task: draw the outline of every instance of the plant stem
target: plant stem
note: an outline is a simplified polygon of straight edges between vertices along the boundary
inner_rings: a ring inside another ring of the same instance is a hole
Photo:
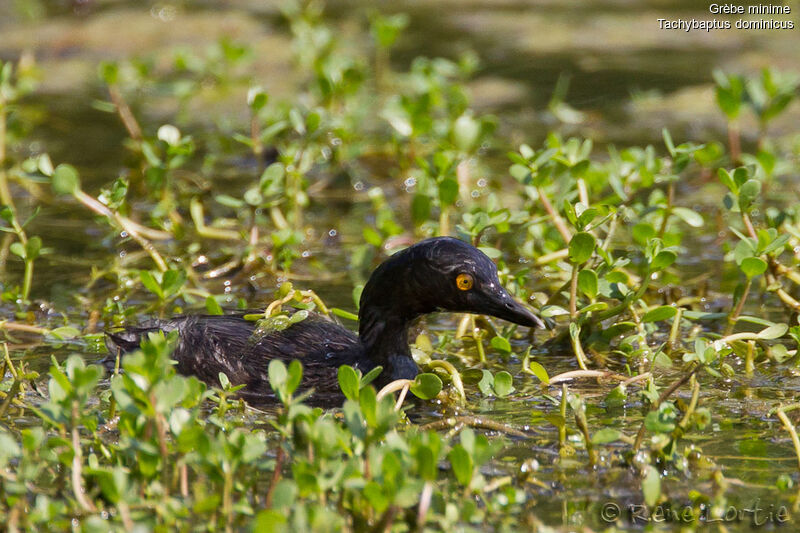
[[[8,187],[7,176],[5,169],[7,131],[6,127],[6,109],[7,103],[4,97],[0,94],[0,205],[7,205],[13,210],[12,196]]]
[[[20,390],[21,382],[18,378],[15,377],[11,387],[7,393],[5,398],[2,404],[0,404],[0,421],[4,418],[14,399]]]
[[[700,365],[695,365],[689,372],[677,380],[667,388],[651,406],[649,411],[657,410],[664,401],[670,396],[680,387],[684,384],[701,368]],[[641,446],[644,436],[646,430],[645,421],[643,420],[635,440],[632,451],[635,455]]]
[[[512,436],[524,438],[530,437],[529,434],[519,430],[510,425],[477,416],[468,415],[448,417],[440,420],[419,426],[420,431],[438,430],[456,427],[458,429],[457,433],[466,426],[500,432],[508,434]]]
[[[570,332],[571,341],[574,353],[575,353],[578,364],[581,369],[585,371],[588,370],[585,361],[585,353],[582,347],[580,340],[580,327],[578,327],[574,335]]]
[[[270,485],[265,498],[265,508],[271,508],[272,504],[273,491],[280,479],[284,453],[283,448],[279,443],[276,455],[276,460]]]
[[[71,418],[71,432],[73,453],[72,468],[72,473],[71,477],[73,492],[77,502],[84,511],[93,513],[96,512],[96,508],[92,502],[87,498],[84,490],[82,478],[82,451],[79,434],[78,425],[78,402],[73,400]]]
[[[750,290],[752,283],[752,279],[748,277],[744,289],[740,298],[735,307],[728,316],[726,329],[725,330],[723,336],[730,336],[739,317],[742,311]]]
[[[155,412],[155,418],[156,430],[160,454],[162,462],[161,468],[162,472],[162,482],[165,497],[169,497],[170,487],[170,480],[169,473],[170,469],[168,464],[169,460],[169,456],[167,444],[166,425],[163,414],[159,412]],[[151,393],[150,401],[155,409],[157,401],[154,393]]]
[[[473,329],[473,337],[475,341],[479,356],[479,361],[482,363],[486,363],[486,357],[483,345],[482,344],[483,333],[481,329],[477,327]]]
[[[755,344],[755,340],[750,340],[747,344],[747,350],[745,358],[745,369],[746,375],[751,376],[754,370],[754,358]]]
[[[141,226],[113,211],[93,197],[89,195],[81,190],[74,191],[74,197],[85,206],[96,213],[105,217],[125,231],[150,255],[160,272],[164,272],[168,269],[164,260],[151,242],[144,237],[140,232]]]
[[[449,210],[447,206],[442,206],[440,211],[439,228],[439,236],[449,236]]]
[[[142,131],[135,117],[116,84],[111,84],[108,87],[110,97],[130,137],[138,143],[142,141]]]
[[[20,331],[28,333],[32,333],[42,335],[46,335],[50,330],[41,327],[18,323],[16,322],[0,321],[0,330],[15,331]]]
[[[569,243],[572,237],[570,231],[560,216],[554,209],[541,187],[537,187],[536,190],[543,207],[550,217],[552,221],[565,243]]]
[[[674,351],[678,346],[677,336],[678,336],[680,329],[680,322],[682,317],[683,309],[682,307],[677,307],[676,314],[673,320],[667,344],[668,352]]]
[[[679,429],[681,432],[685,431],[689,423],[691,416],[694,412],[698,403],[700,386],[694,374],[691,379],[692,389],[692,396],[688,407],[684,415],[673,434],[674,438],[676,435]]]
[[[561,422],[558,428],[559,432],[559,449],[562,450],[566,447],[566,421],[567,399],[568,390],[566,383],[562,383],[560,410]]]
[[[747,230],[749,236],[752,238],[757,240],[757,235],[751,220],[747,213],[742,213],[742,220],[744,225]]]
[[[398,379],[389,383],[382,388],[378,392],[375,398],[379,401],[382,400],[385,396],[401,390],[409,386],[414,381],[407,379]]]
[[[674,196],[674,183],[670,182],[668,186],[667,191],[667,206],[665,207],[663,216],[660,227],[658,233],[658,238],[663,238],[666,231],[669,218],[671,214]]]
[[[777,415],[789,433],[798,459],[798,467],[800,470],[800,439],[798,436],[794,426],[788,417],[780,407],[777,411]]]
[[[240,236],[239,232],[217,228],[206,226],[204,219],[204,210],[201,201],[197,198],[193,198],[190,202],[190,214],[196,230],[201,237],[223,240],[239,240]]]
[[[430,369],[437,368],[442,368],[450,374],[453,386],[459,394],[462,404],[466,403],[465,390],[459,373],[455,366],[448,362],[443,360],[431,360],[427,365]]]
[[[728,122],[728,136],[730,155],[733,164],[738,164],[740,160],[741,150],[740,139],[740,135],[738,123],[735,119]]]
[[[582,177],[577,180],[577,187],[581,203],[588,207],[589,203],[588,193],[585,181]]]
[[[233,494],[232,496],[233,488],[233,476],[232,467],[224,473],[223,500],[223,514],[226,520],[226,524],[225,529],[226,533],[232,532],[233,512]]]
[[[577,316],[577,296],[578,274],[579,266],[574,264],[572,266],[572,271],[570,283],[570,300],[569,304],[570,316],[571,320],[575,320]]]
[[[596,378],[613,379],[621,382],[630,383],[648,378],[651,373],[640,374],[631,378],[621,374],[617,374],[611,371],[593,370],[575,370],[559,374],[550,378],[549,386],[555,384],[581,378]]]
[[[589,464],[592,468],[597,463],[597,454],[593,447],[591,440],[586,418],[585,412],[581,410],[582,411],[575,411],[575,419],[576,423],[583,436],[589,460]]]

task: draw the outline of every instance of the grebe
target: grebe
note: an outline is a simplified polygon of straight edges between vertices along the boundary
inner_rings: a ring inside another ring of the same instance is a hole
[[[272,331],[260,336],[253,335],[257,322],[244,319],[246,314],[181,316],[106,334],[106,344],[112,354],[129,352],[138,348],[142,337],[149,332],[179,330],[179,340],[172,355],[179,373],[196,376],[210,384],[219,384],[219,372],[226,374],[232,385],[245,385],[241,395],[251,401],[271,401],[274,397],[269,385],[268,368],[270,361],[277,358],[287,362],[297,358],[303,365],[303,380],[301,390],[314,387],[314,401],[340,396],[336,371],[340,365],[350,365],[366,373],[380,364],[383,369],[377,381],[379,385],[398,379],[413,379],[419,373],[408,344],[408,331],[413,322],[422,315],[439,311],[463,312],[490,315],[524,326],[544,327],[542,321],[522,304],[514,300],[500,284],[495,264],[480,250],[455,238],[437,237],[424,240],[391,256],[372,273],[361,294],[358,335],[322,316],[314,313],[285,329]]]

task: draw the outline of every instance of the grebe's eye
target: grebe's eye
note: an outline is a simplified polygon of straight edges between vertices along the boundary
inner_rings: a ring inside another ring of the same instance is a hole
[[[462,273],[457,276],[456,281],[457,286],[459,290],[465,291],[470,290],[473,286],[474,281],[470,274]]]

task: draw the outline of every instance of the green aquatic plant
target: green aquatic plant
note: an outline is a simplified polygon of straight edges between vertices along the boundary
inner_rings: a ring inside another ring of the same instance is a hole
[[[11,180],[16,179],[19,184],[34,193],[38,192],[37,179],[41,175],[48,176],[53,172],[52,164],[47,154],[31,157],[21,161],[12,161],[10,150],[15,137],[20,134],[20,124],[15,124],[16,106],[17,102],[35,89],[37,77],[35,65],[29,57],[16,63],[0,61],[0,218],[4,221],[0,229],[5,235],[0,246],[0,272],[5,270],[9,252],[24,262],[24,272],[22,285],[16,292],[16,297],[23,303],[28,303],[33,281],[34,263],[42,251],[42,239],[38,236],[29,236],[25,228],[38,215],[38,209],[24,216],[18,213],[10,187]]]

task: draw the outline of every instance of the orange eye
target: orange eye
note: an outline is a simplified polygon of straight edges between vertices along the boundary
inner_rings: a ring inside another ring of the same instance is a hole
[[[468,274],[462,273],[457,276],[456,281],[457,286],[459,290],[465,291],[470,290],[473,286],[473,280],[472,276]]]

